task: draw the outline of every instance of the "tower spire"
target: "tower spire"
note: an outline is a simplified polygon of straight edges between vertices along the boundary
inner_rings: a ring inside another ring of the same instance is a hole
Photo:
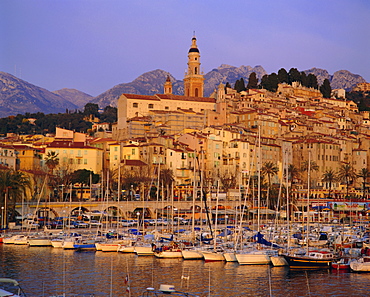
[[[190,48],[188,52],[188,66],[186,74],[185,72],[184,82],[185,96],[199,97],[203,97],[204,81],[204,77],[200,70],[200,53],[196,42],[197,40],[195,36],[195,30],[192,39],[192,43]]]

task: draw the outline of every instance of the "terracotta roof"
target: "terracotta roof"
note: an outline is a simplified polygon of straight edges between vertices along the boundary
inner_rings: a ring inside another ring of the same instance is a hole
[[[217,101],[213,98],[207,97],[194,97],[177,95],[169,94],[156,94],[157,97],[163,100],[171,100],[186,101],[190,101],[205,102],[214,103]]]
[[[129,94],[125,93],[120,96],[124,96],[129,99],[146,100],[152,100],[159,101],[158,97],[151,95],[145,95],[133,94]]]

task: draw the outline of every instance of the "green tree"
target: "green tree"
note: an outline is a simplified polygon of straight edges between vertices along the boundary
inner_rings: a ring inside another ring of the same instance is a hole
[[[329,187],[328,199],[329,198],[331,198],[331,191],[333,182],[336,181],[337,177],[335,171],[331,168],[329,168],[329,169],[325,171],[322,177],[322,182],[327,183]]]
[[[278,79],[279,83],[289,83],[289,76],[287,71],[283,68],[281,68],[280,70],[279,68],[278,75]]]
[[[301,73],[296,69],[298,68],[291,68],[289,71],[289,84],[292,84],[294,82],[301,82]]]
[[[29,176],[20,171],[6,169],[4,170],[0,170],[0,190],[1,204],[4,208],[6,204],[6,209],[5,214],[8,219],[9,215],[12,220],[16,219],[15,218],[15,207],[17,202],[21,201],[23,195],[25,196],[27,189],[31,190],[31,184]]]
[[[261,80],[260,86],[265,89],[272,92],[276,92],[278,85],[278,77],[276,73],[272,73],[269,75],[264,75]]]
[[[99,105],[97,104],[91,103],[87,103],[84,108],[84,115],[92,115],[96,117],[99,117]]]
[[[49,174],[53,174],[54,169],[59,165],[59,160],[58,153],[57,153],[54,151],[49,151],[44,159],[45,160],[45,164],[48,168],[49,170]]]
[[[268,162],[264,163],[261,169],[261,172],[263,176],[267,176],[268,182],[267,199],[266,197],[267,202],[267,206],[269,209],[269,197],[271,186],[271,178],[277,174],[278,172],[278,168],[275,163],[271,162]]]
[[[306,74],[303,70],[301,73],[301,82],[302,86],[307,87],[308,87],[308,79]]]
[[[349,185],[355,180],[357,176],[352,166],[348,164],[345,164],[341,165],[337,174],[338,178],[338,180],[345,183],[346,185],[346,198],[349,198]]]
[[[362,183],[363,195],[363,199],[365,199],[366,188],[366,184],[367,180],[370,176],[370,170],[369,170],[366,168],[362,168],[357,175],[358,178],[362,178]]]
[[[308,73],[307,80],[307,87],[311,88],[318,89],[318,85],[317,78],[315,75],[310,73],[309,75]]]
[[[320,87],[320,91],[322,94],[324,98],[330,98],[331,96],[331,91],[332,91],[329,80],[327,79],[326,78],[323,82],[323,83]]]
[[[241,79],[236,80],[234,87],[234,88],[239,94],[241,91],[245,91],[246,90],[245,85],[244,79],[243,78],[239,78]]]
[[[92,183],[97,183],[99,180],[99,175],[94,173],[93,171],[85,169],[78,169],[72,173],[72,177],[71,179],[72,183],[79,183],[80,185],[80,200],[82,200],[83,196],[83,186],[85,185],[89,185],[90,181],[90,178]]]
[[[247,89],[256,89],[258,86],[258,79],[255,72],[252,72],[249,76],[247,87]]]

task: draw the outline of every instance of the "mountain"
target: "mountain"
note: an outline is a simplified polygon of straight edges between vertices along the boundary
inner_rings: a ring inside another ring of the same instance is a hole
[[[72,103],[76,105],[81,109],[88,103],[93,99],[93,96],[87,94],[78,90],[74,89],[63,88],[63,89],[51,92],[58,95]]]
[[[28,112],[33,113],[41,112],[46,113],[57,113],[59,112],[64,113],[68,109],[77,109],[76,105],[66,100],[62,97],[47,90],[36,86],[5,72],[0,72],[0,117],[6,117],[12,115],[23,114]]]
[[[183,81],[175,79],[170,73],[158,69],[143,74],[130,83],[124,83],[117,85],[94,98],[90,103],[95,103],[102,107],[109,105],[116,106],[118,97],[123,93],[147,95],[159,94],[163,93],[163,85],[168,75],[172,82],[173,94],[179,95],[183,95],[184,92]],[[224,83],[229,82],[234,84],[236,80],[242,77],[247,81],[251,72],[256,72],[258,78],[261,78],[266,72],[260,65],[253,68],[249,66],[242,66],[238,68],[233,66],[223,64],[219,67],[205,74],[204,89],[204,96],[208,97],[220,83]]]
[[[251,66],[242,66],[238,67],[222,64],[221,66],[208,72],[205,76],[204,94],[207,98],[217,87],[221,83],[226,84],[227,81],[233,86],[236,80],[243,78],[246,83],[248,82],[249,76],[252,72],[255,72],[259,81],[263,75],[267,74],[262,66],[256,66],[252,68]]]
[[[328,79],[330,82],[332,90],[333,89],[338,89],[342,88],[346,90],[346,91],[350,91],[350,90],[359,83],[367,82],[360,75],[354,74],[346,70],[341,70],[337,71],[332,75],[329,74],[327,70],[322,69],[318,68],[312,68],[308,70],[303,71],[308,75],[309,73],[316,75],[318,82],[319,86],[323,83],[324,79]]]
[[[165,80],[169,76],[173,85],[173,94],[180,95],[184,94],[183,80],[176,80],[169,72],[158,69],[144,73],[131,82],[117,85],[96,97],[92,97],[89,95],[74,89],[62,89],[57,91],[51,92],[31,84],[4,72],[0,72],[0,117],[15,115],[19,113],[34,112],[52,113],[65,112],[66,109],[81,109],[89,102],[98,104],[101,109],[107,106],[117,106],[117,99],[123,93],[150,95],[162,93]],[[204,96],[210,96],[220,83],[224,84],[228,82],[233,86],[236,80],[242,77],[247,85],[249,76],[252,72],[256,72],[259,82],[263,75],[267,74],[262,66],[241,66],[239,67],[223,64],[205,74],[204,89]],[[313,68],[303,71],[307,74],[311,73],[316,75],[320,86],[326,78],[330,80],[332,89],[343,88],[349,91],[357,84],[362,82],[366,82],[360,75],[354,74],[346,70],[337,71],[331,76],[326,69]]]
[[[177,80],[169,73],[159,69],[142,74],[133,81],[129,83],[124,83],[117,85],[103,93],[91,100],[91,103],[99,104],[98,105],[103,108],[109,105],[113,106],[117,106],[117,100],[122,93],[149,95],[159,94],[163,93],[163,87],[165,81],[168,75],[172,82],[173,89],[173,93],[178,95],[183,94],[183,82]]]

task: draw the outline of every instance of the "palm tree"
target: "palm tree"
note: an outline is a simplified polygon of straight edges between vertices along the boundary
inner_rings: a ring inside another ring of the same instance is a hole
[[[361,178],[364,180],[362,181],[363,187],[363,199],[365,199],[366,183],[368,177],[370,177],[370,170],[369,170],[366,168],[362,168],[357,175],[357,177]]]
[[[21,200],[22,195],[26,193],[27,189],[31,189],[31,183],[29,177],[21,171],[18,171],[6,169],[7,170],[0,170],[0,191],[1,203],[4,207],[9,204],[12,210],[11,212],[13,217],[15,216],[15,206],[17,202]],[[6,215],[10,212],[6,210]]]
[[[59,160],[58,153],[57,153],[54,151],[49,151],[44,159],[45,159],[45,164],[48,168],[49,169],[49,173],[53,174],[53,170],[59,165]]]
[[[278,168],[275,163],[271,162],[268,162],[264,163],[261,169],[261,172],[263,176],[267,176],[268,181],[267,200],[267,208],[269,208],[269,195],[271,187],[271,177],[276,175],[278,172]]]
[[[299,179],[301,174],[300,173],[299,169],[295,166],[293,164],[289,164],[288,169],[288,179],[291,183],[292,184],[293,184],[295,179]]]
[[[322,179],[323,182],[328,183],[329,183],[329,193],[328,198],[331,198],[331,194],[332,184],[337,178],[336,174],[332,168],[330,168],[324,172]]]
[[[357,176],[352,166],[348,164],[343,164],[339,169],[339,170],[337,174],[339,180],[346,183],[346,198],[350,197],[349,196],[349,184],[353,182],[356,178]]]

